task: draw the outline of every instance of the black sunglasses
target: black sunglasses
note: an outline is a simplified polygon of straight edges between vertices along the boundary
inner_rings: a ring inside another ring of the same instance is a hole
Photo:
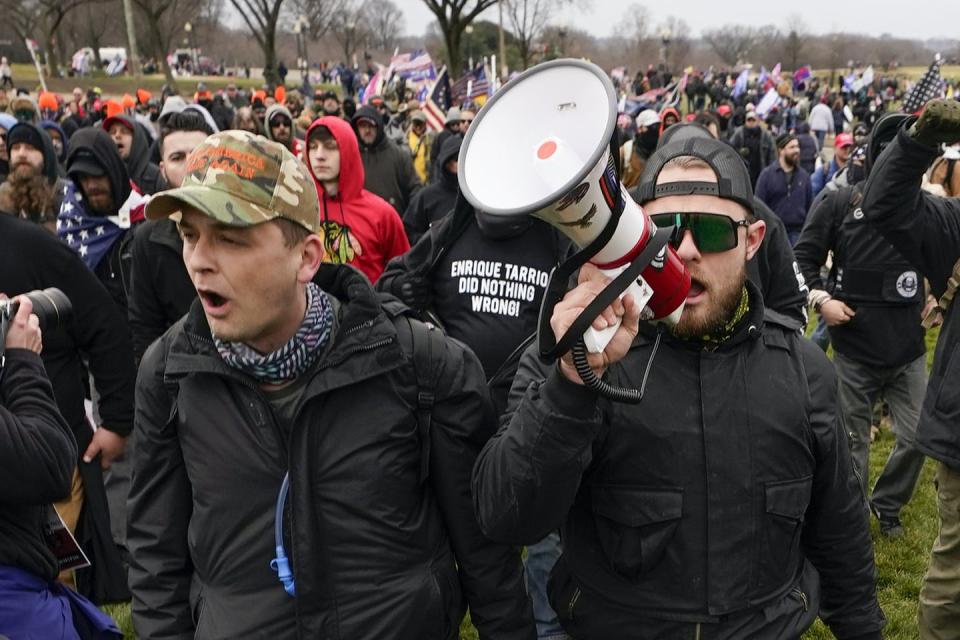
[[[672,246],[677,250],[683,239],[685,231],[689,230],[692,234],[696,246],[701,253],[715,253],[724,252],[735,248],[738,244],[738,235],[737,231],[739,227],[749,227],[750,223],[746,220],[736,220],[726,215],[720,214],[684,212],[686,213],[670,213],[652,214],[651,218],[658,228],[674,227],[670,240]]]
[[[283,126],[287,128],[290,128],[292,124],[290,120],[283,118],[277,118],[271,121],[273,127]]]

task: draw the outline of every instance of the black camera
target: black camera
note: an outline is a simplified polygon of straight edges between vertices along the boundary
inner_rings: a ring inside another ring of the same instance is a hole
[[[56,330],[66,325],[72,314],[72,306],[68,297],[60,290],[55,287],[42,290],[35,290],[22,295],[31,300],[33,307],[32,313],[38,317],[41,331]],[[3,367],[7,331],[11,320],[15,317],[19,309],[20,305],[18,300],[0,300],[0,371]]]

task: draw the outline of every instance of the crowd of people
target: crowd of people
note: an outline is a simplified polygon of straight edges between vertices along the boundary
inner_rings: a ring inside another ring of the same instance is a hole
[[[900,510],[911,500],[926,456],[937,458],[942,528],[920,596],[921,638],[951,638],[960,629],[956,513],[959,455],[952,299],[960,277],[956,158],[960,104],[941,99],[918,118],[890,112],[898,86],[881,78],[853,93],[810,79],[764,107],[762,82],[737,90],[730,74],[693,74],[680,92],[619,113],[614,162],[628,194],[660,225],[673,227],[670,244],[690,273],[692,287],[680,322],[666,333],[640,321],[641,305],[629,297],[614,302],[593,324],[621,326],[605,351],[589,358],[594,375],[634,385],[658,362],[641,410],[597,396],[568,357],[545,364],[530,345],[551,272],[580,251],[563,232],[537,218],[497,216],[474,208],[460,193],[458,158],[478,110],[470,101],[450,107],[438,132],[413,95],[355,101],[351,92],[196,87],[193,97],[139,90],[117,99],[77,88],[68,96],[0,89],[0,291],[10,295],[57,286],[72,300],[74,321],[61,331],[41,334],[26,302],[10,322],[0,366],[1,461],[0,528],[0,633],[10,638],[111,638],[120,631],[91,605],[132,601],[133,624],[140,638],[305,637],[455,639],[467,608],[482,639],[799,637],[819,615],[840,640],[878,640],[883,624],[868,522],[894,541],[905,534]],[[603,274],[586,264],[544,328],[560,335],[605,284]],[[89,561],[70,570],[46,543],[50,503]],[[876,409],[887,407],[897,444],[872,483],[868,458]],[[929,382],[922,320],[944,325]],[[634,79],[634,94],[666,86],[671,79],[652,69]],[[819,318],[812,342],[803,337],[810,308]]]

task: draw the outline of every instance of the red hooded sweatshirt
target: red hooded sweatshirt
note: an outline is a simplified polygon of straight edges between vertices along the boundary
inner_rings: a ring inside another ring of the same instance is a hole
[[[388,202],[363,188],[365,176],[356,136],[348,122],[336,116],[326,116],[313,121],[307,132],[306,141],[318,126],[326,126],[337,142],[340,154],[340,173],[337,196],[327,194],[321,182],[317,180],[309,159],[309,151],[305,150],[304,159],[316,184],[320,201],[320,222],[325,231],[325,242],[328,261],[354,266],[366,275],[373,284],[378,280],[389,260],[408,251],[410,247],[400,216]]]

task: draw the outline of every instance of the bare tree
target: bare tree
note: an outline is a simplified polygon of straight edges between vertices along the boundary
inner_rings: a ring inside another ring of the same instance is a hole
[[[184,32],[185,23],[194,21],[202,15],[205,2],[196,0],[132,0],[143,19],[141,23],[146,30],[145,51],[160,62],[167,82],[171,87],[176,88],[176,82],[167,59],[168,53],[175,48],[176,39]]]
[[[372,45],[376,48],[384,50],[394,50],[403,32],[404,18],[403,13],[392,0],[377,0],[366,4],[365,11],[366,21],[369,27]]]
[[[288,8],[294,20],[300,16],[306,17],[309,37],[315,40],[321,39],[329,32],[336,17],[344,9],[345,0],[292,0]]]
[[[370,27],[367,19],[366,0],[345,0],[340,9],[333,17],[330,24],[330,32],[341,46],[344,56],[344,63],[348,65],[353,55],[371,39]]]
[[[428,9],[435,15],[440,28],[447,53],[448,64],[452,74],[458,74],[462,66],[460,54],[460,44],[465,28],[472,22],[484,11],[497,4],[497,0],[423,0]]]
[[[0,8],[3,12],[8,23],[21,40],[38,37],[41,39],[46,56],[46,74],[53,77],[60,65],[58,40],[57,34],[66,17],[75,9],[89,3],[94,3],[99,0],[0,0]]]
[[[264,79],[272,87],[279,80],[276,67],[276,35],[284,0],[230,0],[230,4],[235,8],[242,18],[262,50],[264,61]]]
[[[678,70],[682,68],[690,53],[692,46],[690,36],[690,26],[682,19],[671,15],[658,27],[658,32],[669,38],[669,43],[665,52],[667,69]]]
[[[808,31],[805,23],[799,14],[791,14],[787,21],[787,34],[784,43],[784,59],[788,69],[794,71],[799,68],[805,45],[808,35]]]
[[[573,4],[573,0],[503,0],[506,15],[519,52],[523,68],[530,66],[533,51],[536,41],[540,39],[550,19],[564,8]]]
[[[706,30],[702,33],[702,38],[725,64],[732,67],[743,61],[761,41],[763,35],[757,28],[741,25],[725,25],[714,29]]]

